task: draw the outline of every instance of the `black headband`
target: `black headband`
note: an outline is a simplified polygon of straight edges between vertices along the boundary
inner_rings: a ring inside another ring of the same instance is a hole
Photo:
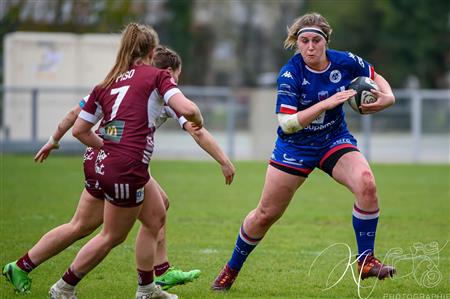
[[[300,29],[297,33],[297,37],[298,36],[302,33],[309,32],[315,33],[321,35],[327,42],[328,40],[328,36],[321,30],[316,28],[310,27],[306,27],[308,28],[304,28]]]

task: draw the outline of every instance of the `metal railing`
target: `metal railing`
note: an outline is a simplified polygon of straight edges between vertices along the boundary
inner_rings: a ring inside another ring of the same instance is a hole
[[[90,90],[82,87],[73,88],[63,87],[9,87],[0,85],[0,97],[2,101],[2,111],[0,123],[1,152],[28,152],[35,151],[43,142],[38,139],[39,127],[38,110],[40,106],[40,95],[43,93],[70,94],[86,95]],[[219,131],[224,132],[226,137],[226,151],[231,158],[238,158],[235,153],[236,143],[236,129],[248,130],[248,126],[245,122],[245,117],[239,116],[238,110],[250,113],[248,103],[236,101],[234,91],[227,87],[210,87],[182,86],[182,90],[189,97],[195,99],[202,111],[207,111],[205,118],[213,117],[211,111],[220,106],[225,109],[223,118],[217,118],[220,125]],[[447,129],[444,133],[448,136],[450,128],[450,90],[399,89],[394,91],[397,99],[408,99],[409,105],[409,112],[407,108],[397,109],[396,105],[380,115],[398,113],[398,111],[409,114],[410,121],[409,130],[412,140],[412,162],[419,162],[421,154],[421,145],[423,121],[422,113],[424,106],[424,101],[434,101],[438,100],[446,102],[446,108],[442,108],[442,102],[439,109],[448,109],[445,113]],[[5,124],[5,105],[6,95],[16,94],[23,93],[29,94],[30,120],[29,138],[19,140],[11,138],[9,124]],[[370,161],[372,155],[371,150],[374,118],[378,117],[378,114],[361,117],[362,150]],[[70,151],[78,151],[83,147],[78,144],[73,144],[64,148]],[[356,117],[348,113],[347,117]],[[243,124],[237,129],[237,123]],[[55,126],[58,119],[54,119]]]
[[[85,95],[89,93],[91,89],[80,87],[18,87],[4,86],[0,85],[0,97],[2,100],[2,111],[0,123],[0,136],[2,136],[0,143],[0,148],[2,152],[23,152],[34,151],[41,145],[42,141],[38,140],[39,121],[38,116],[39,98],[41,93],[53,93],[66,94],[68,93],[79,94],[81,100],[81,95]],[[202,108],[201,106],[206,104],[210,98],[215,98],[214,103],[221,103],[225,105],[227,110],[225,127],[227,139],[226,151],[231,158],[235,157],[234,147],[235,149],[235,108],[233,94],[230,88],[224,87],[207,87],[183,86],[182,89],[185,95],[196,99],[196,103]],[[30,138],[27,140],[12,140],[10,136],[10,128],[5,122],[5,93],[26,93],[30,94],[30,117],[31,121],[30,130]],[[65,148],[69,151],[77,151],[83,146],[72,145]],[[58,119],[55,119],[55,126]],[[75,96],[74,100],[78,99]]]

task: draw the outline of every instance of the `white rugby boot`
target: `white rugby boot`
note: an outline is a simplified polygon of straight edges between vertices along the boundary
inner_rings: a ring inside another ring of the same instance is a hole
[[[50,289],[49,291],[49,295],[51,299],[77,299],[75,288],[67,283],[61,279],[53,285]]]
[[[136,299],[178,299],[178,296],[174,294],[171,294],[167,292],[162,290],[161,287],[152,282],[151,284],[143,286],[138,286],[138,288],[136,294]]]

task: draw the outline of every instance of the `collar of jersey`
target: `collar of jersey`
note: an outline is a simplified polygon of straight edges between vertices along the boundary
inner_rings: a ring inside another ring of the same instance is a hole
[[[320,74],[325,72],[329,69],[331,65],[331,60],[328,65],[324,70],[318,71],[311,68],[305,63],[305,68],[311,72],[314,73]]]

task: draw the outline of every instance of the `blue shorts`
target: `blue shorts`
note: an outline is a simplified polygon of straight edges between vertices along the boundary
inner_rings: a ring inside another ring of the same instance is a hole
[[[318,167],[327,173],[332,177],[332,171],[337,162],[345,153],[353,151],[358,151],[356,139],[347,131],[319,145],[299,145],[294,143],[290,143],[278,138],[270,160],[269,164],[276,168],[288,173],[299,176],[306,177],[317,167]]]

